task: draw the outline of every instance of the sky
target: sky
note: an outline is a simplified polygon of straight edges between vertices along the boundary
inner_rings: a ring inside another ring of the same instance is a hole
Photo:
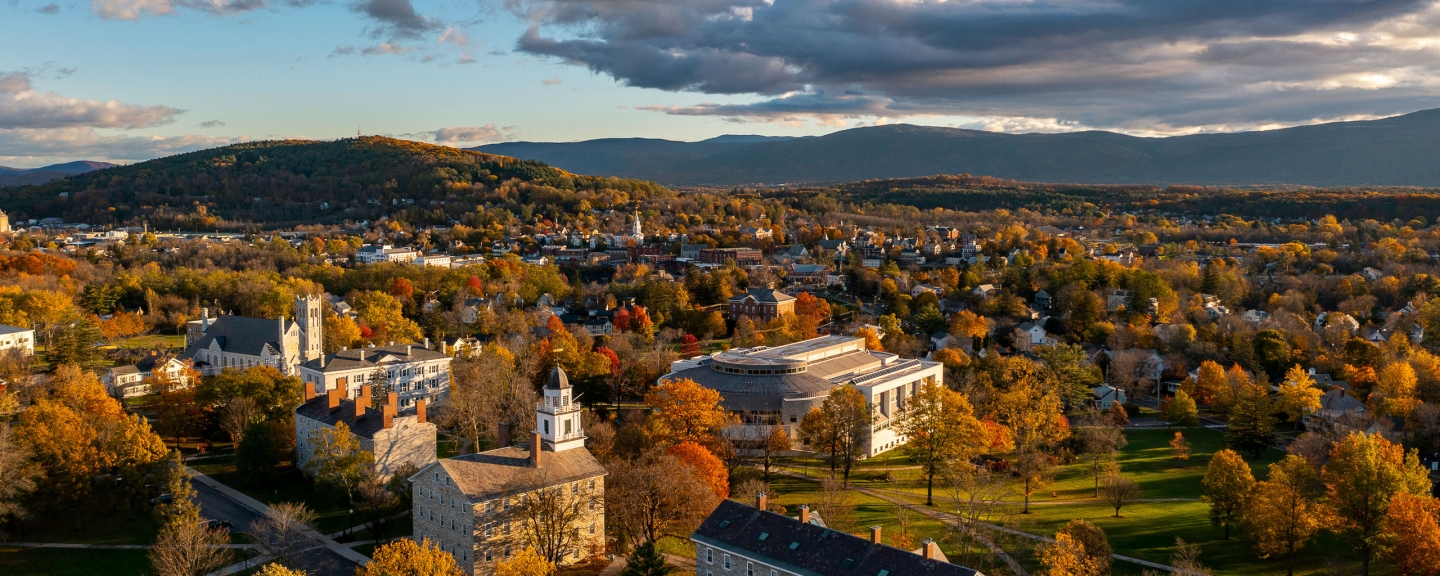
[[[459,147],[503,141],[576,141],[607,136],[698,140],[725,134],[816,135],[852,127],[899,122],[1014,132],[1049,132],[1098,129],[1147,136],[1254,130],[1331,121],[1369,119],[1440,107],[1440,1],[1381,0],[88,0],[0,0],[0,165],[23,168],[80,159],[126,163],[242,141],[281,138],[330,139],[373,133]]]

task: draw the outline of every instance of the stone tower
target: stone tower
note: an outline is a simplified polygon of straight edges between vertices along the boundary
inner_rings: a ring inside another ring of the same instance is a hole
[[[325,300],[322,296],[306,295],[300,295],[296,297],[295,310],[295,319],[300,331],[300,344],[299,357],[301,363],[323,357],[323,316],[322,312]]]
[[[584,447],[585,437],[581,421],[581,408],[572,396],[573,390],[563,369],[557,366],[551,372],[546,385],[543,390],[543,401],[537,409],[537,424],[535,432],[545,446],[555,452]]]

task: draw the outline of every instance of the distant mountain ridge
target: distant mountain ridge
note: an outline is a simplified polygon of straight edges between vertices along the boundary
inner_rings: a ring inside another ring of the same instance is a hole
[[[699,142],[640,139],[608,139],[569,143],[514,142],[481,146],[476,150],[539,161],[570,171],[645,179],[672,185],[736,185],[846,182],[878,178],[904,178],[943,174],[971,174],[1026,181],[1096,184],[1119,183],[1238,185],[1286,184],[1324,186],[1386,185],[1391,186],[1440,186],[1440,108],[1377,120],[1328,123],[1264,131],[1144,138],[1102,131],[1049,134],[1014,134],[901,124],[851,129],[816,137],[756,141],[723,137]]]
[[[101,169],[115,167],[119,165],[110,163],[94,161],[74,161],[65,163],[57,164],[31,169],[23,169],[0,166],[0,188],[10,186],[42,184],[57,179]]]

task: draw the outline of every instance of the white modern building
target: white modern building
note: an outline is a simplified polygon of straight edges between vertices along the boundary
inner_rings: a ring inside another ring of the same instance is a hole
[[[330,390],[342,390],[346,399],[359,397],[363,385],[385,385],[398,394],[398,406],[403,409],[413,407],[419,400],[429,400],[432,404],[448,397],[452,356],[419,345],[406,344],[343,350],[302,363],[297,372],[307,385],[318,385],[317,393],[325,393]]]
[[[777,347],[761,347],[717,352],[699,359],[677,362],[662,379],[690,379],[721,394],[723,407],[739,416],[742,422],[726,430],[727,435],[739,439],[758,437],[759,431],[750,428],[783,425],[793,437],[797,437],[800,421],[811,408],[819,406],[833,389],[842,386],[855,386],[873,406],[875,420],[865,453],[874,456],[899,446],[906,441],[891,425],[903,415],[910,397],[918,393],[922,385],[932,382],[943,385],[943,365],[937,362],[902,358],[894,354],[866,349],[864,338],[830,335]]]
[[[419,252],[410,248],[397,248],[388,244],[366,245],[357,250],[355,257],[356,263],[369,264],[384,262],[403,263],[412,262],[422,255]]]

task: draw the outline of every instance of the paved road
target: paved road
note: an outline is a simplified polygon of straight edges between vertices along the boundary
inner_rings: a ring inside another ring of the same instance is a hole
[[[1138,395],[1130,399],[1134,404],[1159,411],[1159,400],[1153,396]],[[1198,420],[1203,427],[1215,430],[1223,431],[1229,428],[1226,422],[1202,416]]]
[[[251,523],[259,519],[260,514],[239,503],[213,488],[192,480],[192,485],[196,493],[196,500],[206,518],[231,521],[235,532],[248,532]],[[303,570],[310,576],[352,576],[356,565],[329,549],[317,540],[311,540],[301,554],[301,565],[295,567]]]

